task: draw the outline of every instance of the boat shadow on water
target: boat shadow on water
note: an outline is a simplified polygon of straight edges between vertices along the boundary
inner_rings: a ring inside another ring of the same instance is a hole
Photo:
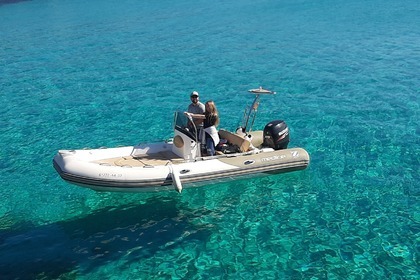
[[[32,0],[0,0],[0,6],[8,4],[14,4],[22,2],[29,2]]]
[[[84,217],[41,226],[27,226],[18,230],[0,230],[0,275],[6,279],[34,279],[38,277],[56,278],[64,274],[86,274],[105,264],[118,260],[124,259],[125,265],[129,265],[151,257],[161,251],[170,250],[176,246],[193,242],[205,242],[211,235],[210,229],[204,225],[192,223],[196,218],[208,214],[206,210],[190,211],[176,200],[169,198],[163,201],[156,198],[151,198],[145,204],[120,208],[105,208]]]

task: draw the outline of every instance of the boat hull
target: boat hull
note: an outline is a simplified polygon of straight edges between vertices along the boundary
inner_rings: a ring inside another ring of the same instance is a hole
[[[172,173],[176,172],[184,188],[193,187],[245,178],[288,172],[305,169],[309,164],[309,155],[304,149],[298,148],[279,150],[265,149],[243,153],[197,158],[189,161],[169,159],[155,164],[139,164],[145,161],[132,156],[135,150],[146,150],[141,147],[121,147],[123,148],[106,149],[61,151],[54,157],[53,162],[55,169],[64,180],[70,183],[100,191],[116,191],[125,192],[156,191],[173,189],[174,185]],[[171,143],[162,143],[151,149],[147,152],[166,152],[172,150]],[[114,158],[111,165],[109,158]]]

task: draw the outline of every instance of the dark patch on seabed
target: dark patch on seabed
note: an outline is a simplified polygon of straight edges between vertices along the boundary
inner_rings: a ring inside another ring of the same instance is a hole
[[[0,6],[2,5],[9,4],[13,4],[23,2],[27,2],[32,0],[0,0]]]
[[[207,240],[212,232],[204,226],[191,223],[195,218],[207,214],[194,211],[190,211],[179,202],[173,199],[162,200],[156,199],[150,199],[143,205],[130,206],[123,208],[105,208],[84,217],[42,226],[24,226],[17,230],[8,229],[0,231],[0,271],[1,279],[55,279],[65,275],[85,274],[106,263],[125,258],[127,265],[137,263],[142,259],[148,258],[163,250],[169,250],[173,247],[188,243]],[[185,231],[190,234],[185,236]]]

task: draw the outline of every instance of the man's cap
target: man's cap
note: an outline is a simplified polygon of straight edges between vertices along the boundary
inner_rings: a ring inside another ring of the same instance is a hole
[[[193,91],[190,96],[192,97],[193,96],[199,96],[199,93],[197,91]]]

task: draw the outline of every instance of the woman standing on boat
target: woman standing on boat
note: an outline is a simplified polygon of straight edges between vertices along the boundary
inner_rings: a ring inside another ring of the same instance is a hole
[[[210,100],[205,103],[205,110],[204,115],[200,114],[196,114],[188,113],[192,118],[203,119],[204,121],[203,126],[205,133],[206,146],[208,155],[213,156],[215,153],[215,147],[220,141],[216,127],[219,123],[219,118],[217,109],[214,101]]]

